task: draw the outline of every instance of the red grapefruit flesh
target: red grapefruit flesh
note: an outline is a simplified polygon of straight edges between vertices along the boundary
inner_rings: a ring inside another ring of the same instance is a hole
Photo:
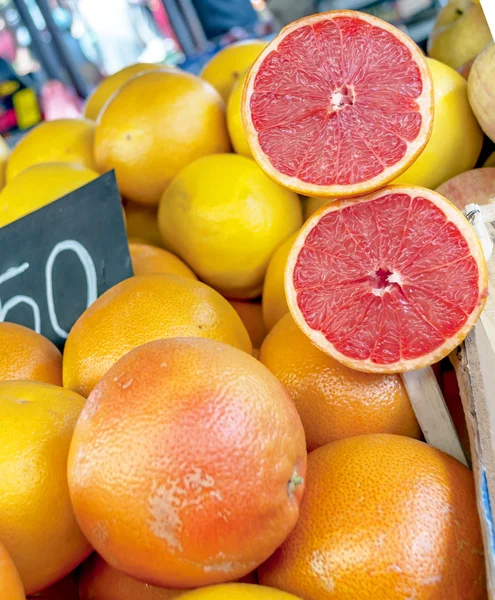
[[[455,348],[464,338],[475,323],[483,308],[487,293],[487,269],[480,245],[472,227],[454,205],[435,192],[415,186],[389,186],[367,196],[335,202],[322,208],[309,219],[301,230],[289,255],[285,276],[285,287],[289,308],[298,325],[318,347],[346,365],[361,371],[391,373],[417,369],[435,363]]]
[[[243,94],[243,118],[249,144],[256,160],[269,176],[285,186],[305,195],[331,197],[358,195],[376,189],[393,180],[411,164],[424,148],[431,134],[433,115],[433,88],[428,66],[419,48],[401,31],[377,18],[353,11],[334,11],[305,18],[286,27],[266,48],[254,64],[247,78]]]

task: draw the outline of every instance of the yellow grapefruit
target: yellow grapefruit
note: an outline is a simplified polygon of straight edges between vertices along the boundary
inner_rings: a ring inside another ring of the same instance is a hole
[[[137,75],[162,68],[160,65],[149,63],[138,63],[133,65],[126,67],[115,73],[105,78],[96,88],[88,98],[84,107],[84,116],[88,119],[96,121],[102,109],[108,100],[128,81]]]
[[[158,217],[160,230],[166,247],[183,259],[201,279],[229,298],[254,298],[260,294],[269,260],[276,248],[292,233],[300,227],[302,220],[300,201],[297,195],[274,182],[264,173],[252,159],[232,154],[225,154],[205,157],[196,161],[185,168],[166,190],[161,200]]]
[[[226,124],[224,103],[214,88],[199,77],[173,69],[163,69],[142,74],[125,83],[105,107],[98,120],[95,139],[95,158],[101,171],[115,169],[120,190],[125,198],[148,205],[157,205],[164,190],[181,169],[196,159],[206,155],[229,151],[230,145]]]
[[[17,381],[0,382],[0,538],[8,550],[20,573],[27,595],[42,590],[67,575],[91,552],[91,548],[77,525],[70,501],[67,478],[67,460],[72,433],[80,412],[84,405],[84,399],[72,391],[56,386],[39,382]]]

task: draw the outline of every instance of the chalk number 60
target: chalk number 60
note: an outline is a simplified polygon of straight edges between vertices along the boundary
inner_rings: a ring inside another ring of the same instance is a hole
[[[55,310],[53,283],[53,270],[55,262],[59,254],[64,251],[72,251],[77,255],[84,269],[87,283],[87,299],[86,306],[88,307],[97,299],[97,277],[94,263],[88,251],[82,244],[75,240],[65,240],[55,245],[47,260],[45,269],[46,296],[50,323],[55,333],[63,339],[68,338],[68,332],[61,328]],[[0,301],[0,322],[5,321],[8,312],[18,305],[24,303],[32,309],[34,322],[34,331],[41,333],[41,315],[39,305],[33,298],[23,295],[16,295],[3,304]],[[17,276],[29,269],[30,264],[26,262],[18,267],[10,269],[0,276],[0,284]]]

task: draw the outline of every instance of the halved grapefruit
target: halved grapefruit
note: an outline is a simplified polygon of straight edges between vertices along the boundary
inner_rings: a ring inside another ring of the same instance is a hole
[[[285,287],[289,309],[298,325],[317,346],[347,366],[361,371],[391,373],[413,370],[435,363],[454,349],[465,337],[480,315],[486,300],[488,282],[486,265],[479,241],[470,224],[456,207],[438,193],[415,186],[389,186],[363,197],[338,201],[321,208],[303,226],[290,252],[285,273]]]
[[[263,51],[250,70],[243,91],[243,119],[249,145],[257,162],[276,181],[300,193],[311,196],[333,197],[358,195],[378,188],[393,180],[411,164],[424,148],[431,134],[433,118],[433,91],[431,75],[424,57],[414,42],[398,29],[375,17],[353,11],[344,10],[318,14],[298,21],[286,27]]]

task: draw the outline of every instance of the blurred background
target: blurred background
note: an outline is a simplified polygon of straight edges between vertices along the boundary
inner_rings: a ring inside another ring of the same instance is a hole
[[[426,42],[442,4],[443,0],[0,0],[0,133],[14,135],[29,128],[44,118],[77,116],[81,103],[103,78],[135,62],[153,62],[180,66],[197,74],[210,57],[230,43],[247,38],[269,39],[289,22],[315,12],[347,8],[365,11],[399,26],[421,46],[426,48]]]

